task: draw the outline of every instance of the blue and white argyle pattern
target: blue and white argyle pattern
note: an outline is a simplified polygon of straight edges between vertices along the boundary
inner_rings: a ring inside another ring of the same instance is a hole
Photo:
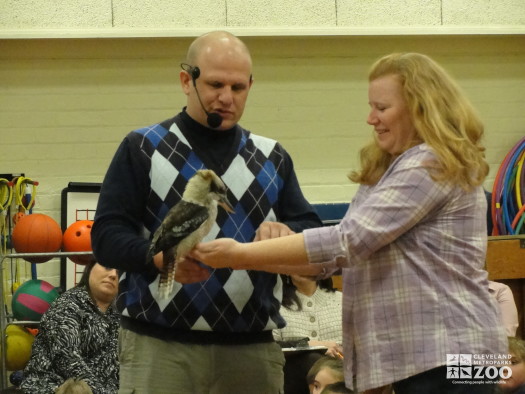
[[[278,313],[282,296],[282,284],[278,275],[257,271],[216,269],[207,281],[183,286],[176,281],[171,296],[164,300],[158,300],[158,276],[139,273],[126,273],[121,277],[120,290],[117,305],[123,315],[168,327],[183,329],[225,332],[254,332],[284,327],[284,320]],[[205,240],[226,237],[233,238],[241,242],[249,242],[254,238],[256,230],[261,222],[278,220],[276,209],[279,194],[283,187],[283,176],[284,150],[276,141],[254,135],[242,128],[242,136],[234,159],[221,178],[228,188],[228,198],[236,213],[230,214],[219,208],[216,222]],[[196,171],[206,167],[174,122],[169,130],[159,124],[135,131],[142,136],[140,149],[151,161],[150,177],[151,189],[144,223],[146,232],[153,233],[160,224],[169,209],[179,201],[187,181]]]

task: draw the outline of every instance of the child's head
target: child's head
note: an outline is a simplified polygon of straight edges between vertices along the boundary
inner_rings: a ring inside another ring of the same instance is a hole
[[[320,394],[353,394],[353,391],[347,388],[344,381],[340,381],[342,382],[338,382],[326,385]]]
[[[307,375],[307,381],[311,394],[319,394],[326,385],[342,381],[344,381],[343,363],[342,359],[338,359],[327,356],[323,356],[312,365]]]
[[[511,392],[520,387],[525,385],[525,341],[514,337],[509,337],[509,353],[512,357],[509,366],[513,374],[508,379],[503,379],[505,383],[500,383],[499,386],[503,393]]]

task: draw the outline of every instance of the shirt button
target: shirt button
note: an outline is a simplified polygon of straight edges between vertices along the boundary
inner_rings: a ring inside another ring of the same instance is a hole
[[[313,303],[310,301],[308,301],[307,304],[308,307],[312,307]]]
[[[312,337],[316,337],[317,336],[317,332],[316,331],[312,331],[311,336]]]
[[[310,322],[312,322],[312,323],[316,321],[314,320],[316,320],[314,316],[311,316],[310,318]]]

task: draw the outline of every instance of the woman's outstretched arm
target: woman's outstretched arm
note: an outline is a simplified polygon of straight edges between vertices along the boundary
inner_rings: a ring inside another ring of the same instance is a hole
[[[247,269],[266,270],[274,272],[279,272],[288,268],[297,270],[308,269],[309,264],[302,234],[294,234],[288,236],[270,239],[249,243],[241,243],[229,238],[223,238],[204,243],[197,244],[189,256],[209,266],[216,268],[222,268],[227,267],[237,269]],[[277,270],[280,265],[281,269]],[[309,268],[312,270],[317,268]]]

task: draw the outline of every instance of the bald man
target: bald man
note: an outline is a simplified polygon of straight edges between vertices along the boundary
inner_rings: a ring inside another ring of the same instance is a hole
[[[278,237],[321,225],[319,218],[301,192],[290,155],[275,141],[252,133],[239,125],[253,81],[251,55],[245,44],[229,32],[217,31],[200,36],[192,42],[180,71],[181,87],[188,104],[175,116],[162,122],[130,132],[118,148],[103,182],[92,232],[93,249],[98,261],[121,272],[117,305],[121,314],[120,393],[279,393],[283,391],[283,353],[273,339],[272,330],[286,325],[279,312],[283,286],[278,275],[266,272],[210,268],[190,259],[176,265],[174,289],[166,300],[158,296],[158,282],[162,259],[161,253],[148,260],[147,255],[151,237],[170,208],[179,201],[188,179],[199,169],[213,169],[228,187],[228,198],[236,211],[231,215],[221,210],[207,239],[228,237],[244,242]]]

